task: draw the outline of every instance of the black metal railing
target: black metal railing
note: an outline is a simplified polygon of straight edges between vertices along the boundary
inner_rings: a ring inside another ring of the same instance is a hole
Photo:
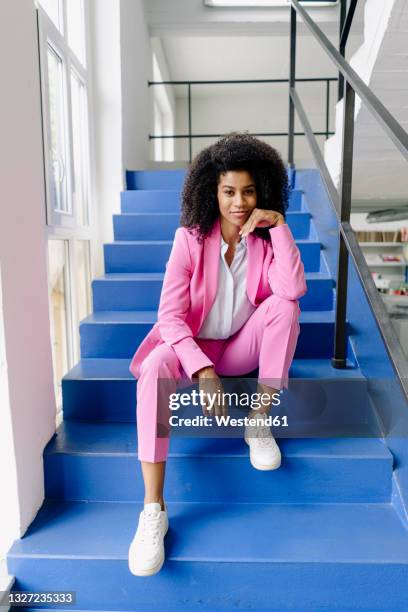
[[[297,0],[291,0],[290,14],[291,50],[290,64],[288,164],[294,169],[294,135],[293,130],[295,109],[303,126],[307,139],[323,180],[339,225],[339,248],[337,270],[337,289],[334,352],[331,364],[338,369],[346,366],[347,343],[346,324],[348,257],[351,256],[383,340],[388,354],[405,396],[408,401],[408,363],[383,302],[375,284],[350,222],[352,186],[355,93],[359,96],[368,109],[384,129],[400,152],[408,161],[408,134],[363,81],[344,58],[346,43],[357,1],[352,0],[347,15],[344,16],[345,0],[343,0],[343,22],[340,40],[341,52],[335,48]],[[336,189],[295,87],[296,51],[296,26],[297,14],[339,70],[343,79],[343,84],[339,89],[340,98],[344,93],[342,156],[340,184],[340,194]]]
[[[192,162],[192,140],[195,138],[218,138],[225,135],[214,133],[205,134],[197,133],[192,134],[192,86],[197,85],[243,84],[265,84],[288,83],[290,79],[262,79],[240,80],[197,80],[193,81],[189,80],[179,81],[168,80],[162,81],[148,81],[148,86],[163,85],[183,85],[187,86],[188,102],[188,134],[149,134],[149,140],[154,139],[188,139],[189,155],[189,162]],[[298,82],[325,82],[325,129],[313,132],[315,136],[325,136],[326,139],[335,132],[329,130],[330,120],[330,83],[339,80],[335,77],[318,77],[314,78],[299,78],[295,80]],[[261,137],[288,137],[289,132],[252,132],[251,135]],[[293,136],[304,136],[305,132],[294,132]]]

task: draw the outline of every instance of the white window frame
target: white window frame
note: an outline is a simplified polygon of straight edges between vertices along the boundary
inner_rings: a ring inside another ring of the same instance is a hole
[[[74,228],[78,226],[77,215],[73,205],[73,196],[75,188],[71,98],[71,72],[74,71],[85,87],[87,114],[87,140],[89,144],[87,154],[88,177],[87,194],[87,209],[84,214],[89,226],[91,222],[91,183],[89,158],[90,154],[90,131],[89,120],[90,116],[89,99],[89,80],[87,70],[69,46],[66,36],[62,34],[40,5],[37,6],[41,82],[41,97],[43,112],[44,153],[47,209],[47,226]],[[51,137],[48,119],[50,112],[48,92],[48,62],[47,55],[48,47],[52,48],[55,53],[62,59],[64,96],[67,106],[64,118],[64,128],[66,136],[66,166],[68,211],[55,210],[51,195],[52,179],[50,175],[51,170]],[[86,62],[88,58],[86,29],[87,19],[87,3],[84,1],[85,23],[85,50]],[[64,24],[66,24],[66,2],[63,2],[63,8]]]
[[[63,8],[63,32],[62,34],[40,4],[36,3],[37,13],[39,51],[40,61],[41,95],[43,122],[43,148],[45,175],[46,205],[46,232],[48,240],[64,240],[67,260],[67,271],[65,281],[65,290],[67,329],[67,367],[69,371],[80,359],[79,315],[75,272],[77,268],[75,244],[76,240],[86,242],[89,255],[87,294],[88,303],[92,311],[91,281],[94,276],[93,271],[96,264],[94,250],[98,245],[92,190],[93,181],[92,146],[92,118],[90,110],[91,89],[92,85],[89,76],[89,8],[87,0],[84,0],[84,50],[86,67],[69,47],[67,37],[66,0],[60,0]],[[50,175],[50,144],[48,83],[48,71],[47,54],[48,44],[65,60],[63,65],[67,105],[66,114],[67,154],[68,173],[70,177],[68,184],[68,196],[71,212],[54,211],[50,193],[52,177]],[[78,224],[78,212],[74,210],[74,168],[71,100],[71,72],[74,72],[85,88],[87,119],[87,152],[86,156],[87,172],[87,207],[85,211],[85,225]],[[62,421],[62,412],[57,410],[56,421],[57,426]]]

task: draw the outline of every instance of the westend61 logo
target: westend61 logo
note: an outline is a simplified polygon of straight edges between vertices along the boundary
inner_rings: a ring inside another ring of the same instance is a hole
[[[174,411],[180,408],[192,405],[201,407],[210,412],[218,405],[220,407],[230,404],[234,404],[238,407],[246,407],[256,411],[263,407],[277,406],[281,403],[280,393],[276,392],[272,394],[264,393],[243,393],[239,394],[235,392],[231,393],[218,391],[214,393],[209,393],[202,390],[194,390],[189,393],[173,393],[169,395],[169,408]],[[202,415],[191,418],[182,418],[175,415],[170,416],[170,425],[203,426],[210,426],[214,423],[212,417]],[[255,425],[256,421],[253,417],[232,418],[230,415],[215,414],[214,417],[217,425],[232,426]],[[269,415],[265,420],[265,425],[280,425],[287,426],[286,416],[281,417]]]

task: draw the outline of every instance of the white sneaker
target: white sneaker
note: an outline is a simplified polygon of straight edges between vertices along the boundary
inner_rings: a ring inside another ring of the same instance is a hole
[[[130,545],[128,555],[129,569],[131,573],[137,576],[148,576],[159,572],[164,562],[165,555],[164,548],[164,537],[166,534],[169,526],[168,522],[167,509],[163,511],[160,503],[152,502],[144,505],[144,509],[140,513],[138,526],[134,537]]]
[[[247,417],[256,419],[258,425],[249,425],[245,427],[245,442],[250,446],[250,461],[253,467],[259,470],[271,470],[279,468],[281,464],[281,452],[271,432],[270,427],[265,424],[265,418],[269,415],[251,411]]]

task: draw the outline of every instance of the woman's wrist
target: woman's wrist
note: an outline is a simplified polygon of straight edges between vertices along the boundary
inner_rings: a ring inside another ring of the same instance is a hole
[[[197,373],[197,376],[200,378],[211,376],[215,373],[215,369],[214,366],[205,366],[205,367],[200,369]]]

